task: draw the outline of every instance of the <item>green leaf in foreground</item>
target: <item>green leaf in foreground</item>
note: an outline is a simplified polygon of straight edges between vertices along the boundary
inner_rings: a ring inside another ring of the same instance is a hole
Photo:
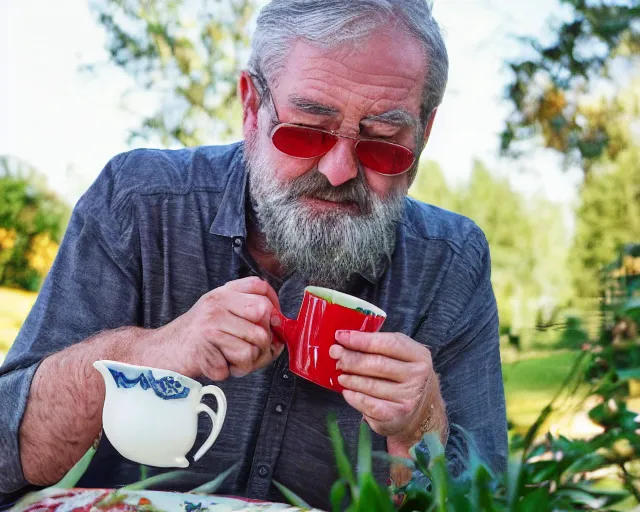
[[[85,454],[59,482],[52,487],[70,489],[75,487],[86,471],[96,452],[96,448],[91,447]]]
[[[189,471],[179,470],[177,471],[173,471],[156,475],[141,481],[133,483],[122,488],[124,490],[145,490],[151,487],[171,482],[177,478],[189,474]]]
[[[359,481],[362,482],[363,476],[371,473],[372,469],[372,459],[371,436],[368,424],[363,421],[360,425],[359,436],[358,455],[357,472]]]
[[[285,487],[285,486],[274,480],[273,483],[280,491],[291,504],[298,507],[308,509],[313,508],[308,504],[300,497],[296,494]]]
[[[366,473],[361,476],[361,484],[359,496],[356,509],[362,512],[394,512],[395,510],[389,494],[378,485],[371,473]]]
[[[344,445],[344,441],[340,433],[335,416],[330,416],[328,423],[328,431],[333,444],[334,452],[340,477],[346,480],[351,488],[353,493],[356,488],[356,483],[352,468],[346,453]]]
[[[340,512],[345,497],[347,492],[347,488],[344,480],[340,479],[335,482],[334,483],[331,488],[330,495],[330,500],[332,508],[332,512]]]
[[[222,484],[229,474],[239,467],[240,463],[241,462],[237,462],[230,467],[226,470],[218,475],[215,479],[200,486],[190,491],[190,493],[199,494],[211,494],[215,493]]]

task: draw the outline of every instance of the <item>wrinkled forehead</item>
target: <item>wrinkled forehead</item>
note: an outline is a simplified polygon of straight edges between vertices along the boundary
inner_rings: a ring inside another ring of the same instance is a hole
[[[283,103],[295,97],[306,98],[337,110],[345,117],[358,112],[363,116],[399,109],[409,112],[419,118],[420,109],[428,66],[424,49],[415,38],[396,28],[374,31],[368,38],[357,43],[346,43],[330,48],[316,46],[302,40],[293,41],[282,71],[274,82],[274,91]]]

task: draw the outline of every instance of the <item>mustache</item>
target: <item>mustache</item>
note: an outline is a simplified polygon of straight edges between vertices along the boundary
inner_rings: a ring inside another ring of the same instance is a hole
[[[333,186],[329,181],[324,174],[320,173],[317,169],[313,169],[292,181],[288,184],[287,199],[292,200],[304,198],[311,198],[318,199],[340,203],[355,203],[364,214],[372,211],[372,200],[371,193],[365,184],[363,176],[359,173],[357,177],[338,186]]]

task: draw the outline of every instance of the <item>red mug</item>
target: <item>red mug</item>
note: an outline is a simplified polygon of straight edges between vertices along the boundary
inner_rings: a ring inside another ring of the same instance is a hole
[[[341,330],[368,332],[378,332],[386,318],[386,313],[377,307],[358,298],[326,288],[314,287],[306,287],[297,320],[290,319],[277,311],[282,325],[272,328],[275,333],[287,346],[289,353],[289,367],[291,372],[323,387],[339,392],[345,389],[338,383],[338,376],[343,373],[335,367],[337,362],[329,356],[329,348],[336,343],[335,337],[336,331]]]

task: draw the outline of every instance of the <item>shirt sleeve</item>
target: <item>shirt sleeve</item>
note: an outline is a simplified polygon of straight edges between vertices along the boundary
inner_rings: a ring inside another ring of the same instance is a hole
[[[434,366],[440,380],[441,391],[446,407],[450,429],[445,451],[449,467],[453,475],[458,476],[465,470],[468,464],[470,450],[474,450],[494,471],[502,472],[506,469],[508,452],[507,429],[504,389],[499,348],[499,326],[497,306],[491,282],[491,262],[488,244],[484,235],[476,226],[467,239],[460,253],[456,255],[447,274],[446,299],[441,300],[437,309],[441,309],[443,315],[452,315],[453,319],[446,333],[428,333],[427,338],[439,337],[430,345],[434,346]],[[427,446],[421,442],[417,448],[428,454]],[[428,325],[428,318],[422,327]]]
[[[33,377],[40,362],[49,355],[60,351],[101,331],[129,325],[140,325],[140,273],[133,201],[118,185],[121,162],[127,158],[122,154],[110,161],[75,207],[54,263],[33,306],[0,370],[0,503],[11,498],[11,494],[27,488],[20,461],[18,434]]]

